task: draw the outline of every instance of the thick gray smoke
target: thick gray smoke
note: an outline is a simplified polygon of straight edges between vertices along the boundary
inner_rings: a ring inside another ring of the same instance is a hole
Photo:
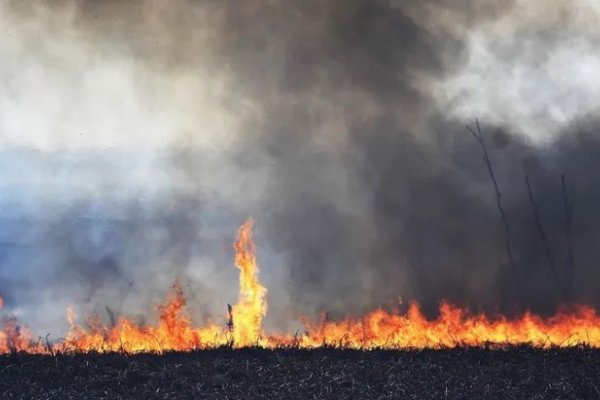
[[[600,190],[594,171],[600,163],[600,139],[597,135],[599,44],[596,40],[600,11],[593,2],[547,2],[437,1],[190,1],[81,1],[34,5],[6,1],[0,8],[0,53],[8,62],[0,67],[0,118],[1,214],[0,289],[10,307],[37,330],[60,331],[65,307],[73,303],[80,312],[125,313],[144,319],[176,278],[183,281],[196,319],[222,319],[226,303],[235,301],[238,287],[232,247],[236,229],[248,215],[255,219],[261,278],[269,290],[269,326],[286,329],[299,326],[290,316],[328,310],[332,316],[355,314],[402,299],[419,301],[431,313],[442,298],[477,309],[510,311],[527,307],[545,313],[566,299],[600,305],[596,289],[600,276],[596,269]],[[504,245],[504,232],[479,144],[465,128],[479,116],[508,219],[516,272],[512,272]],[[528,174],[559,280],[551,271],[523,179]],[[560,176],[564,174],[574,211],[572,235],[567,234]],[[570,237],[573,243],[575,273],[572,294],[563,289]]]

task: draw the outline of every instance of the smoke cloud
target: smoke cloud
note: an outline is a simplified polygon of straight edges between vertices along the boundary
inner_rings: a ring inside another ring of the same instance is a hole
[[[480,310],[509,312],[525,308],[547,314],[565,299],[600,306],[596,288],[600,277],[596,269],[600,190],[594,171],[600,163],[597,111],[600,104],[598,27],[600,9],[594,2],[488,1],[316,1],[101,1],[68,0],[51,3],[2,2],[0,12],[0,83],[0,268],[0,290],[9,308],[39,332],[64,332],[64,309],[73,303],[79,313],[128,314],[144,321],[175,279],[183,281],[195,319],[224,319],[225,305],[238,297],[232,245],[237,227],[249,216],[254,217],[262,280],[269,289],[268,326],[281,330],[300,326],[290,315],[313,315],[326,309],[333,318],[405,300],[417,300],[432,314],[442,298]],[[511,271],[504,245],[505,235],[479,144],[464,127],[479,117],[510,225],[510,237],[518,276]],[[575,257],[573,291],[567,296],[550,268],[524,181],[528,174],[555,269],[561,278],[566,274],[570,240]],[[564,174],[574,213],[572,234],[567,231],[560,176]]]

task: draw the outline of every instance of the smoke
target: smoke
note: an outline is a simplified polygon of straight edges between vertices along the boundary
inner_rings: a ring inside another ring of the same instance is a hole
[[[310,1],[298,2],[244,1],[71,1],[41,4],[5,1],[0,8],[0,83],[0,179],[0,289],[9,306],[38,331],[60,332],[65,306],[74,303],[79,313],[127,313],[143,321],[176,278],[184,283],[195,319],[223,319],[224,305],[238,297],[232,246],[236,229],[248,215],[255,219],[261,278],[270,291],[269,326],[288,329],[299,324],[289,316],[328,310],[334,316],[358,313],[402,299],[419,301],[431,313],[443,298],[478,309],[511,311],[515,305],[549,313],[565,298],[548,265],[524,182],[528,173],[557,270],[563,271],[568,250],[560,177],[564,173],[574,210],[575,300],[600,306],[596,290],[597,184],[594,171],[599,162],[595,112],[600,103],[595,72],[600,63],[597,33],[600,10],[592,1],[546,3],[516,0],[511,2],[473,1]],[[504,233],[479,145],[463,126],[480,118],[508,217],[518,279],[510,272],[504,245]]]
[[[442,82],[437,89],[442,95],[444,108],[457,118],[467,118],[473,115],[478,115],[489,123],[509,127],[537,142],[548,143],[560,136],[568,127],[571,122],[597,110],[600,100],[596,85],[600,58],[597,53],[598,45],[598,21],[600,10],[597,3],[589,1],[567,2],[556,2],[550,8],[539,2],[521,2],[516,3],[513,10],[490,23],[485,24],[466,35],[464,44],[468,50],[469,58],[453,77]]]

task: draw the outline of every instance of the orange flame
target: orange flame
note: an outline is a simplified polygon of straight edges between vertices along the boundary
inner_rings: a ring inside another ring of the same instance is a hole
[[[263,347],[292,346],[311,348],[328,345],[350,348],[432,348],[464,346],[500,346],[526,344],[539,347],[587,345],[600,348],[600,317],[592,307],[581,305],[561,309],[551,318],[543,318],[528,312],[515,319],[498,316],[490,317],[483,314],[473,314],[461,308],[442,301],[437,319],[427,320],[416,303],[410,304],[406,313],[394,312],[378,309],[360,318],[347,318],[341,321],[303,319],[304,333],[297,335],[269,335],[262,330],[262,323],[267,311],[266,288],[262,286],[258,278],[259,271],[252,239],[252,221],[248,220],[241,226],[234,247],[236,252],[235,263],[240,271],[240,291],[238,301],[229,311],[229,321],[227,326],[209,321],[201,327],[195,326],[185,310],[186,302],[182,286],[176,281],[167,300],[158,307],[156,324],[137,324],[124,316],[112,326],[103,326],[98,318],[89,318],[85,327],[77,325],[75,312],[71,309],[66,310],[69,331],[64,341],[53,343],[37,341],[27,328],[19,324],[14,316],[5,316],[0,327],[0,353],[23,351],[34,353],[109,351],[142,352],[185,351],[223,346],[245,347],[257,345]],[[5,304],[0,297],[0,313]]]
[[[232,316],[234,344],[238,346],[248,346],[260,344],[261,335],[262,321],[267,311],[267,307],[266,296],[267,292],[266,288],[261,285],[258,279],[258,275],[259,269],[256,261],[254,244],[252,240],[252,220],[247,220],[241,227],[238,233],[238,237],[234,247],[236,251],[235,261],[236,265],[240,271],[240,290],[238,302],[233,308]]]
[[[46,350],[39,340],[37,342],[33,340],[34,337],[28,329],[19,325],[17,319],[13,316],[8,316],[2,319],[2,329],[0,329],[0,353],[4,353],[26,351],[38,353],[45,352]],[[0,296],[0,311],[2,311],[4,304],[4,300]]]

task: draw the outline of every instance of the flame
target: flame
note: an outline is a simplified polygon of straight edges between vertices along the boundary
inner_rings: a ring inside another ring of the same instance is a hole
[[[255,246],[252,239],[252,230],[253,224],[252,220],[247,220],[241,227],[238,233],[238,237],[234,246],[236,252],[235,259],[236,266],[240,271],[239,284],[240,282],[240,290],[238,302],[233,308],[232,315],[232,326],[234,343],[239,346],[248,346],[260,344],[262,321],[267,311],[267,307],[266,296],[267,292],[266,288],[261,285],[258,279],[258,275],[259,269],[256,261],[255,252]]]
[[[253,223],[250,219],[240,227],[235,245],[235,263],[240,272],[240,291],[237,303],[228,307],[228,320],[227,324],[208,321],[201,326],[195,326],[186,311],[186,299],[182,285],[176,281],[166,301],[157,307],[157,316],[155,324],[138,324],[126,317],[122,317],[112,326],[106,326],[96,317],[87,318],[85,326],[77,325],[77,317],[73,309],[67,309],[68,333],[64,340],[54,343],[37,338],[12,315],[3,315],[0,328],[0,353],[23,351],[33,353],[107,351],[143,352],[186,351],[224,346],[239,347],[258,346],[271,348],[282,346],[313,348],[326,345],[348,348],[449,348],[459,346],[501,346],[527,344],[542,348],[554,346],[566,347],[584,344],[600,349],[600,317],[593,307],[582,305],[561,308],[553,317],[544,318],[528,312],[517,318],[512,319],[499,315],[491,317],[483,314],[475,314],[447,302],[441,302],[437,319],[429,320],[423,315],[418,304],[412,302],[405,313],[377,309],[360,318],[347,318],[340,321],[330,321],[323,317],[315,321],[301,317],[304,330],[301,334],[274,335],[263,331],[262,322],[267,312],[267,290],[259,281],[259,271],[252,234]],[[0,312],[3,312],[4,302],[0,296]]]
[[[376,310],[359,319],[347,319],[341,322],[333,322],[321,321],[316,323],[306,322],[307,334],[300,338],[302,347],[315,347],[323,344],[354,348],[409,348],[413,349],[434,348],[450,348],[460,346],[485,346],[500,347],[525,344],[543,348],[555,346],[566,347],[584,344],[600,348],[600,318],[593,308],[585,306],[574,306],[571,310],[563,309],[552,317],[545,319],[527,312],[519,318],[510,320],[502,316],[489,318],[483,314],[470,315],[467,311],[443,301],[439,309],[439,317],[434,320],[426,320],[417,303],[412,303],[405,315],[392,313],[382,310]]]
[[[33,341],[34,337],[30,331],[25,327],[21,326],[15,316],[10,315],[3,318],[0,333],[0,353],[6,353],[23,351],[27,351],[37,353],[41,353],[47,350],[39,341]],[[0,311],[2,311],[4,304],[4,299],[0,297]]]
[[[68,336],[63,343],[55,346],[56,351],[96,351],[157,352],[176,350],[191,350],[225,345],[225,330],[215,324],[210,323],[203,327],[194,327],[189,316],[185,312],[186,299],[180,284],[176,281],[166,302],[158,307],[158,320],[156,325],[138,325],[127,318],[122,318],[112,327],[104,327],[98,319],[91,319],[88,323],[89,328],[85,329],[71,322]],[[70,313],[69,320],[74,322],[75,316]]]

